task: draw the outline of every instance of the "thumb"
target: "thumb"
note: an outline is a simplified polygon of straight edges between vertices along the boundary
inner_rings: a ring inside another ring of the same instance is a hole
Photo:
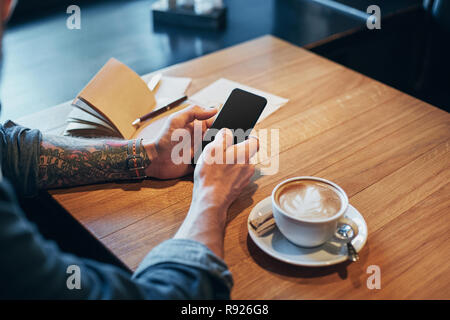
[[[259,149],[259,140],[258,138],[253,136],[248,136],[250,137],[246,140],[237,144],[234,146],[235,150],[235,156],[237,160],[236,164],[237,163],[249,163],[250,159],[254,156]]]
[[[213,142],[214,145],[217,146],[222,146],[225,151],[229,146],[231,146],[233,143],[233,135],[230,129],[224,128],[217,133],[217,134]]]
[[[185,125],[195,120],[205,120],[210,118],[214,116],[217,112],[218,111],[214,108],[203,108],[197,105],[193,105],[181,111],[180,112],[179,116]]]

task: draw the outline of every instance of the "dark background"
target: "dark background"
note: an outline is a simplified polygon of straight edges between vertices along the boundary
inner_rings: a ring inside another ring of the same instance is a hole
[[[115,57],[128,65],[138,73],[143,74],[267,34],[272,34],[300,46],[305,46],[313,51],[442,108],[449,108],[448,56],[449,36],[445,28],[440,25],[432,14],[427,13],[421,0],[340,0],[335,2],[328,0],[225,0],[228,10],[226,27],[220,30],[206,30],[166,25],[153,26],[150,8],[151,0],[112,0],[82,1],[50,0],[43,1],[21,0],[4,36],[5,59],[2,86],[2,111],[1,120],[14,119],[73,98],[110,57]],[[371,4],[380,5],[382,16],[382,30],[367,30],[365,9]],[[70,30],[66,28],[66,7],[72,3],[81,7],[81,30]]]

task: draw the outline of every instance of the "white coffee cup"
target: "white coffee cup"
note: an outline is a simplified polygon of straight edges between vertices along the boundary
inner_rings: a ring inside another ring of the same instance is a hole
[[[271,195],[273,213],[277,227],[288,240],[297,245],[304,247],[315,247],[323,244],[332,238],[337,228],[339,220],[341,220],[348,208],[348,198],[344,190],[334,183],[328,180],[320,178],[308,176],[301,176],[288,179],[282,182],[275,187]],[[315,181],[327,185],[337,194],[340,200],[340,207],[339,211],[330,217],[313,220],[295,216],[282,209],[276,198],[278,194],[279,189],[287,184],[300,180]]]

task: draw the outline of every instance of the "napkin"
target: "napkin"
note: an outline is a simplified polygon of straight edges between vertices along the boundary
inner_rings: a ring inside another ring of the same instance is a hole
[[[238,88],[255,94],[263,97],[267,99],[267,104],[257,123],[260,122],[287,103],[289,100],[239,83],[223,78],[219,79],[190,97],[190,101],[196,104],[204,107],[215,106],[222,106],[225,102],[233,89]]]

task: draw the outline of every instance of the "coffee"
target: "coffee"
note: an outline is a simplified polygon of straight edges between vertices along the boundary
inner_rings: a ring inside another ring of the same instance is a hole
[[[294,217],[309,220],[319,220],[332,217],[340,211],[343,201],[342,196],[338,190],[331,185],[317,180],[305,180],[292,181],[283,185],[279,188],[275,198],[282,210]]]

